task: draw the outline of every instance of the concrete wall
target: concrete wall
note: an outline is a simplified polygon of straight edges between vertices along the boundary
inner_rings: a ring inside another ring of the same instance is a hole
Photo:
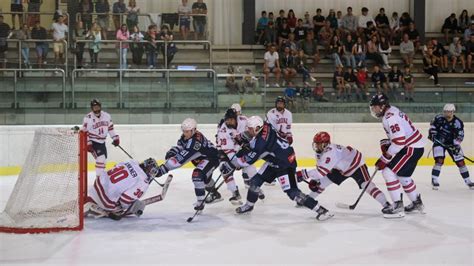
[[[380,123],[346,123],[344,124],[295,124],[293,130],[295,139],[294,146],[300,166],[307,166],[314,165],[314,154],[311,147],[312,138],[317,131],[327,131],[331,134],[333,143],[351,146],[360,150],[371,164],[380,154],[378,141],[386,136]],[[176,143],[180,135],[180,125],[172,125],[116,125],[116,131],[121,137],[121,146],[128,151],[131,155],[140,160],[150,157],[162,160],[167,150]],[[0,146],[2,151],[0,155],[0,175],[19,170],[18,166],[23,165],[30,146],[35,144],[32,141],[36,126],[0,126]],[[462,145],[466,155],[474,156],[474,123],[465,123],[466,138]],[[122,151],[110,145],[108,141],[109,162],[116,162],[128,159]],[[197,127],[214,143],[216,130],[216,124],[203,124]],[[429,123],[414,123],[425,137],[429,127]],[[430,149],[430,142],[426,141],[425,157]],[[431,159],[423,159],[423,164],[431,164]]]

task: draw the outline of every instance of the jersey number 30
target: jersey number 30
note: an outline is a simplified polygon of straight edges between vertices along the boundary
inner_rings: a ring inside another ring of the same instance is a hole
[[[107,173],[110,178],[111,183],[115,184],[115,183],[119,182],[124,179],[128,177],[128,172],[123,165],[118,167],[116,167],[108,171]]]

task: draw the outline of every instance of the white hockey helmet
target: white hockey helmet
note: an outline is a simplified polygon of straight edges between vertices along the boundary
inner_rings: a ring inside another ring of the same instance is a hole
[[[236,103],[235,103],[233,104],[232,104],[230,108],[235,110],[237,113],[241,113],[241,108],[240,104]]]
[[[447,105],[446,103],[443,109],[444,112],[455,112],[456,109],[454,104],[448,103]]]
[[[197,121],[192,118],[187,118],[182,122],[181,126],[181,130],[183,131],[188,130],[195,130],[197,127]]]
[[[257,116],[252,116],[248,118],[247,123],[247,128],[255,128],[260,127],[260,129],[263,125],[263,121],[261,117]]]

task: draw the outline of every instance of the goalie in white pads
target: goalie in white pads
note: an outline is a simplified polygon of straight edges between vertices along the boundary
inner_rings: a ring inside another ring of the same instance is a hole
[[[138,216],[142,215],[145,205],[140,199],[148,189],[151,181],[156,175],[158,169],[158,165],[154,159],[150,158],[141,163],[134,160],[120,163],[110,170],[101,174],[95,181],[93,187],[88,190],[88,197],[84,206],[84,210],[85,216],[104,217],[114,213],[118,216],[130,214],[134,214]]]
[[[330,185],[334,183],[339,185],[348,178],[353,178],[361,189],[365,187],[370,179],[367,166],[364,162],[362,155],[359,151],[347,145],[347,147],[331,143],[330,136],[327,132],[318,132],[313,138],[312,148],[316,153],[317,165],[316,169],[309,170],[303,169],[296,173],[298,181],[301,182],[303,179],[309,181],[309,187],[312,192],[309,195],[315,198],[322,193]],[[371,181],[366,190],[367,193],[380,203],[383,208],[389,207],[390,205],[382,191]]]
[[[376,167],[381,170],[387,186],[390,195],[393,201],[393,206],[383,209],[386,218],[399,218],[404,217],[405,212],[412,212],[416,210],[423,213],[424,206],[421,197],[416,188],[415,182],[411,177],[417,165],[418,160],[423,156],[425,142],[419,130],[415,128],[408,116],[397,108],[390,105],[388,97],[384,93],[373,96],[370,102],[370,114],[376,118],[382,118],[383,127],[388,138],[380,141],[382,154],[376,163]],[[409,206],[404,207],[402,197],[404,191],[412,202]]]

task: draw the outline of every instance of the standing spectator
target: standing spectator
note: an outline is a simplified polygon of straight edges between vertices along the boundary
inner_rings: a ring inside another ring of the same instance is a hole
[[[142,41],[144,40],[144,36],[140,31],[137,25],[133,29],[132,33],[130,35],[130,39],[133,43],[130,43],[130,47],[132,54],[132,61],[137,67],[141,65],[143,54],[144,52],[143,45]]]
[[[285,12],[282,8],[279,12],[279,17],[277,17],[275,21],[276,27],[278,29],[280,29],[281,28],[283,24],[283,20],[287,20],[286,15],[285,17]]]
[[[121,28],[116,32],[116,39],[122,42],[118,44],[118,46],[120,57],[120,69],[126,69],[128,68],[127,59],[127,53],[129,48],[129,44],[128,41],[130,38],[130,33],[127,28],[127,24],[122,24]]]
[[[383,59],[378,50],[377,41],[377,37],[375,36],[373,36],[369,42],[367,44],[367,49],[366,58],[369,59],[374,60],[376,64],[376,65],[381,66],[385,65]]]
[[[128,6],[126,10],[127,14],[126,23],[127,27],[130,31],[136,26],[138,26],[138,20],[139,16],[137,15],[140,13],[140,9],[141,8],[137,7],[136,0],[130,0]]]
[[[444,47],[444,45],[439,42],[438,41],[435,37],[431,40],[431,44],[433,49],[433,53],[437,58],[438,56],[440,67],[441,67],[440,71],[447,72],[448,72],[448,52]]]
[[[283,55],[280,58],[280,65],[284,76],[285,82],[290,83],[292,79],[296,76],[297,72],[295,68],[295,60],[291,52],[289,47],[285,47]]]
[[[78,13],[80,13],[80,17],[83,24],[83,26],[87,31],[91,30],[92,26],[92,14],[94,10],[94,7],[91,1],[92,0],[81,0],[79,3],[78,9]]]
[[[314,25],[313,24],[311,19],[310,16],[309,12],[305,12],[303,22],[303,26],[306,30],[306,32],[310,30],[313,30]]]
[[[101,30],[102,36],[100,37],[107,41],[107,32],[109,25],[108,26],[109,20],[109,16],[108,14],[110,10],[110,6],[109,5],[108,0],[98,0],[95,4],[95,9],[96,13],[100,13],[97,16],[97,23]]]
[[[58,21],[53,23],[51,27],[51,30],[53,34],[53,38],[54,42],[53,45],[53,49],[55,56],[55,64],[64,64],[63,57],[64,57],[65,47],[66,34],[68,31],[68,26],[64,24],[64,18],[63,16],[59,16]]]
[[[322,14],[321,15],[322,11],[319,7],[316,11],[316,15],[314,16],[313,17],[313,23],[314,29],[313,27],[314,33],[316,38],[318,38],[318,34],[325,24],[325,18]]]
[[[326,17],[326,21],[328,21],[330,25],[331,26],[329,27],[335,31],[337,31],[338,27],[338,20],[335,13],[334,9],[330,9],[329,11],[329,15]]]
[[[355,57],[353,53],[353,49],[354,43],[352,39],[352,35],[347,35],[345,40],[343,44],[343,56],[345,60],[346,64],[347,67],[351,67],[354,71],[356,68],[356,61]]]
[[[148,69],[152,69],[156,67],[157,53],[158,49],[158,45],[157,41],[159,38],[157,31],[157,26],[153,24],[148,26],[148,31],[145,33],[144,40],[148,42],[145,45],[145,49],[147,61]]]
[[[273,21],[269,21],[267,26],[264,31],[264,45],[267,45],[277,43],[277,32],[274,26],[274,22]]]
[[[414,91],[414,78],[411,72],[411,70],[409,66],[405,66],[405,71],[403,74],[402,79],[402,83],[404,88],[405,94],[405,101],[409,101],[412,102],[414,101],[413,97]]]
[[[293,10],[294,9],[290,9],[288,13],[288,19],[287,17],[288,24],[289,26],[293,33],[294,28],[295,28],[297,23],[297,19]]]
[[[383,92],[386,94],[387,94],[388,87],[387,86],[387,80],[385,75],[380,69],[378,65],[374,66],[374,71],[372,74],[371,79],[373,83],[373,86],[376,90],[377,94],[379,94]]]
[[[166,63],[164,67],[169,68],[170,65],[174,57],[174,56],[177,52],[177,48],[175,44],[173,42],[174,39],[172,31],[171,32],[168,26],[168,25],[165,24],[161,26],[161,30],[160,35],[161,40],[165,41],[165,44],[161,46],[162,54],[165,59]],[[165,45],[166,47],[166,52],[165,49]],[[165,54],[166,54],[166,58],[165,58]]]
[[[271,45],[268,50],[264,55],[264,60],[265,60],[263,68],[265,76],[267,82],[266,86],[269,87],[269,77],[268,77],[270,73],[274,73],[276,78],[276,82],[274,86],[279,88],[279,86],[281,71],[279,63],[279,56],[277,52],[276,53],[276,49],[275,45]]]
[[[283,19],[281,28],[278,28],[277,30],[278,42],[278,46],[282,48],[282,44],[288,41],[289,35],[291,32],[291,31],[288,25],[287,20],[284,20]]]
[[[337,65],[336,70],[333,75],[333,87],[337,94],[336,98],[338,102],[339,101],[341,100],[341,96],[344,91],[345,87],[344,82],[344,74],[342,66],[338,66]]]
[[[464,33],[464,41],[465,43],[469,41],[472,34],[474,34],[474,20],[471,20],[470,27],[465,30]]]
[[[242,81],[240,93],[249,93],[251,90],[254,94],[256,93],[257,85],[258,78],[255,77],[251,71],[251,69],[247,69],[249,68],[245,69],[245,73],[242,79]]]
[[[315,87],[313,90],[313,97],[315,101],[322,102],[328,102],[328,99],[324,97],[324,92],[325,94],[324,88],[321,82],[317,82]]]
[[[34,44],[36,45],[36,51],[38,68],[42,66],[42,64],[47,64],[46,60],[49,46],[47,42],[42,41],[38,41]],[[31,31],[31,35],[32,39],[39,40],[45,40],[48,38],[46,29],[40,25],[40,21],[36,21],[35,26]]]
[[[300,47],[303,51],[306,58],[312,59],[313,63],[313,70],[315,69],[320,60],[320,57],[316,40],[314,40],[314,33],[310,30],[307,34],[306,39],[301,41],[300,43]]]
[[[365,68],[365,62],[367,50],[367,46],[366,45],[363,41],[361,37],[357,37],[357,41],[356,42],[353,46],[352,48],[352,52],[354,56],[356,61],[357,67],[361,67]]]
[[[344,74],[344,86],[345,90],[344,95],[345,93],[344,99],[345,97],[349,101],[351,100],[352,92],[353,90],[355,92],[357,100],[358,102],[360,99],[359,90],[357,84],[357,77],[352,67],[348,67],[346,72]]]
[[[4,17],[0,13],[0,64],[1,68],[6,68],[6,58],[5,54],[8,49],[8,44],[7,40],[10,36],[11,32],[11,28],[8,24],[4,22]]]
[[[88,39],[92,41],[89,44],[89,52],[92,68],[97,68],[98,60],[98,55],[101,49],[102,33],[101,35],[102,29],[98,25],[97,23],[93,23],[91,29],[86,37]]]
[[[362,99],[365,100],[367,100],[368,90],[367,82],[368,76],[367,71],[365,67],[359,67],[359,69],[356,75],[357,77],[357,84],[362,95]]]
[[[364,7],[361,10],[361,14],[358,18],[358,30],[359,34],[362,34],[367,27],[368,26],[367,22],[372,22],[375,27],[375,22],[372,16],[368,14],[368,8]]]
[[[464,48],[461,41],[459,37],[454,37],[452,42],[449,47],[449,53],[448,53],[452,63],[451,71],[452,73],[456,73],[456,64],[459,60],[460,61],[462,66],[463,72],[466,73],[466,66],[463,52]]]
[[[400,21],[397,12],[393,12],[392,15],[392,17],[390,19],[390,29],[391,31],[390,36],[390,40],[392,44],[396,44],[400,43]]]
[[[386,69],[390,69],[391,67],[389,64],[389,58],[392,51],[392,49],[389,41],[386,37],[382,35],[380,38],[380,41],[378,45],[378,50],[382,58],[384,63],[383,68]]]
[[[309,75],[309,69],[306,62],[306,58],[302,49],[297,51],[297,56],[293,58],[295,58],[295,65],[297,72],[298,73],[302,74],[303,78],[303,83],[306,84],[307,84],[307,79],[310,78],[311,78],[312,81],[315,81],[315,79]]]
[[[400,30],[402,33],[408,30],[409,24],[413,21],[408,12],[405,12],[401,15],[399,23],[400,29]]]
[[[193,3],[192,7],[193,17],[193,24],[195,40],[202,39],[205,37],[206,28],[207,20],[207,5],[202,1],[204,0],[197,0],[197,2]]]
[[[453,13],[447,18],[446,18],[442,26],[441,32],[444,34],[446,44],[447,43],[449,43],[449,34],[456,34],[458,30],[458,22],[455,13]]]
[[[284,91],[284,95],[286,102],[290,111],[295,112],[297,108],[296,102],[297,92],[297,91],[293,83],[290,81]]]
[[[113,12],[113,19],[115,30],[116,31],[118,31],[122,22],[121,18],[127,11],[127,7],[123,0],[118,0],[118,1],[114,3],[112,8]]]
[[[24,40],[26,40],[31,39],[31,35],[27,24],[23,24],[21,29],[16,32],[16,38],[21,41],[21,53],[23,57],[23,61],[25,66],[25,68],[31,68],[30,62],[29,59],[30,44]]]
[[[16,28],[15,20],[15,16],[18,16],[19,27],[21,28],[23,24],[23,14],[20,12],[24,12],[23,5],[23,0],[11,0],[11,6],[10,4],[12,15],[12,30],[15,30]]]
[[[458,30],[462,33],[469,27],[471,22],[469,17],[468,12],[466,9],[464,9],[459,17],[458,26]]]
[[[465,52],[466,52],[467,67],[467,71],[469,74],[472,70],[472,60],[474,56],[474,32],[472,35],[471,33],[470,39],[467,43],[466,41],[465,49],[466,48]]]
[[[27,3],[28,3],[28,7],[27,11],[30,12],[40,13],[41,4],[43,3],[43,0],[28,0]],[[34,26],[36,21],[40,21],[40,14],[28,14],[27,24],[30,28]]]
[[[424,71],[426,74],[430,75],[429,79],[433,79],[436,86],[440,86],[440,85],[438,81],[438,74],[439,58],[435,55],[433,53],[433,48],[428,48],[427,52],[423,59]]]
[[[393,97],[396,101],[398,97],[398,89],[399,89],[402,82],[402,74],[397,65],[394,65],[390,72],[388,74],[388,86],[394,97]]]
[[[415,53],[419,50],[420,46],[420,35],[418,31],[415,27],[415,26],[414,22],[410,22],[408,28],[408,29],[403,33],[408,35],[410,40],[414,43],[415,49]]]
[[[405,65],[412,67],[413,67],[413,60],[415,52],[415,48],[413,42],[409,40],[409,38],[407,34],[404,34],[403,37],[403,41],[401,42],[399,47],[401,56],[403,60]]]
[[[391,33],[390,23],[388,18],[385,13],[385,9],[384,8],[380,8],[379,10],[379,14],[375,17],[375,21],[376,27],[380,35],[383,35],[389,37]]]
[[[342,68],[342,63],[340,57],[341,56],[343,55],[343,47],[337,35],[334,35],[330,43],[329,48],[329,57],[334,60],[335,67],[341,66]]]
[[[342,19],[342,23],[341,27],[344,33],[347,34],[355,34],[357,30],[358,20],[352,13],[352,7],[348,7],[347,9],[347,13]]]
[[[83,68],[84,63],[83,56],[85,48],[85,43],[87,31],[84,28],[84,24],[82,21],[78,21],[77,20],[75,29],[73,33],[73,41],[75,45],[75,50],[77,66],[79,69]]]
[[[256,31],[257,35],[257,39],[256,43],[259,44],[263,44],[263,42],[264,32],[268,24],[268,19],[266,11],[262,11],[261,13],[261,17],[259,19],[257,23]]]
[[[303,21],[302,19],[298,19],[297,26],[294,31],[296,41],[304,40],[306,38],[307,32],[307,28],[303,25]]]

